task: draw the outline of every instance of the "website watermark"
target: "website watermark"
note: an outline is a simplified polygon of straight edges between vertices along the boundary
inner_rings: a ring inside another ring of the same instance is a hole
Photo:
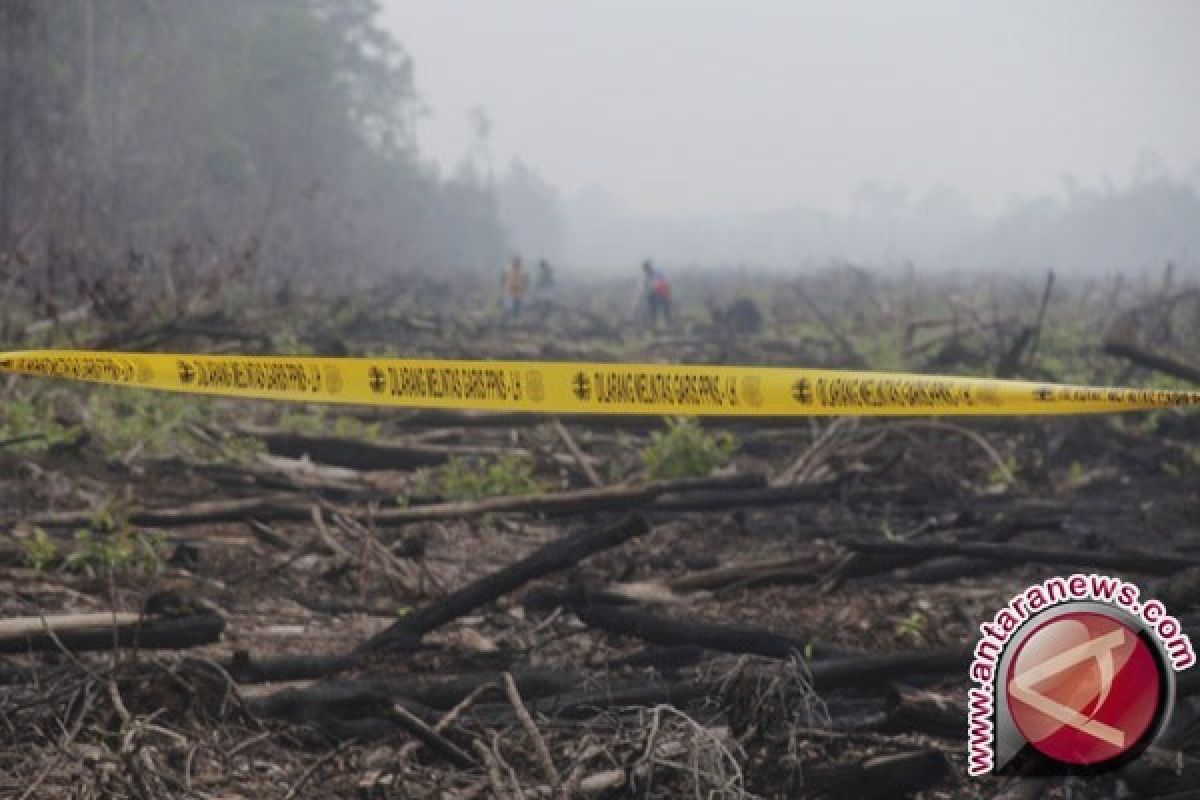
[[[1143,600],[1139,586],[1118,578],[1092,573],[1049,578],[1016,594],[982,625],[969,670],[973,684],[968,693],[968,772],[975,777],[1018,765],[1043,771],[1066,768],[1104,769],[1114,767],[1136,756],[1155,739],[1165,725],[1174,700],[1175,674],[1196,664],[1195,651],[1179,620],[1156,599]]]

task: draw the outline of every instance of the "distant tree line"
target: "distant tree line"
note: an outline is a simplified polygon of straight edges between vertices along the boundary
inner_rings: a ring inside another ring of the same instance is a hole
[[[1070,274],[1160,273],[1168,261],[1189,272],[1200,270],[1200,171],[1191,179],[1154,168],[1141,168],[1125,182],[1089,186],[1068,176],[1062,179],[1062,191],[1038,197],[1016,198],[995,214],[975,211],[961,193],[943,186],[915,196],[899,186],[869,183],[861,187],[846,210],[837,212],[798,206],[757,213],[737,212],[717,216],[645,215],[631,210],[598,189],[581,193],[567,200],[568,258],[578,263],[616,266],[627,270],[646,252],[668,263],[714,266],[743,264],[784,269],[815,267],[845,260],[886,269],[910,262],[922,269],[975,269],[1044,272],[1047,268]]]
[[[3,0],[0,4],[0,252],[35,267],[56,254],[163,250],[184,242],[193,247],[252,247],[264,267],[312,277],[501,265],[507,245],[491,187],[468,171],[446,178],[418,156],[413,128],[421,106],[413,86],[413,65],[401,46],[377,24],[376,0]]]

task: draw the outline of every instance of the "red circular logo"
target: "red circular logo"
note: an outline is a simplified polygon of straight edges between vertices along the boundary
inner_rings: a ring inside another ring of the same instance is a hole
[[[1118,758],[1140,745],[1157,718],[1163,703],[1161,665],[1147,642],[1125,623],[1102,612],[1078,611],[1057,616],[1033,630],[1020,645],[1009,665],[1006,688],[1011,718],[1024,738],[1044,755],[1061,762],[1090,766]]]

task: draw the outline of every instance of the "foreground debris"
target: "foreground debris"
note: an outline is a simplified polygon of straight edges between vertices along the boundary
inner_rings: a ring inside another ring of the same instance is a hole
[[[9,530],[0,552],[4,605],[0,634],[0,794],[35,797],[894,797],[1060,797],[1080,789],[1058,779],[964,780],[966,663],[980,623],[1023,586],[1054,574],[1094,568],[1134,579],[1193,628],[1200,611],[1197,428],[1190,415],[1025,421],[718,420],[680,429],[659,419],[538,419],[529,415],[286,411],[266,404],[223,403],[170,429],[175,442],[153,450],[153,429],[128,446],[104,447],[97,408],[79,416],[86,435],[43,448],[18,432],[0,457]],[[811,331],[786,334],[790,310],[772,311],[757,337],[729,338],[700,321],[647,347],[677,360],[871,365],[880,353],[841,321],[884,306],[858,283],[852,293],[827,276],[803,287],[808,306],[823,309]],[[1019,301],[983,324],[919,319],[888,305],[915,368],[974,353],[968,367],[1043,379],[1037,355],[1055,346],[1056,311],[1046,283],[1029,287],[1038,314],[1021,318]],[[644,356],[591,313],[557,320],[554,331],[507,331],[469,310],[428,319],[412,309],[411,346],[450,356]],[[1086,786],[1087,791],[1150,797],[1195,786],[1200,683],[1186,674],[1178,689],[1177,730],[1158,753]],[[726,430],[736,439],[729,456],[689,477],[653,474],[643,452],[665,438],[710,445]],[[353,333],[327,327],[360,352],[378,347],[396,320],[376,329],[359,319]],[[163,331],[164,347],[220,347],[182,326]]]

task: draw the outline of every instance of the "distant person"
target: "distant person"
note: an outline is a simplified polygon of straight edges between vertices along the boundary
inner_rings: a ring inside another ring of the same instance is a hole
[[[646,260],[642,266],[643,272],[642,295],[651,325],[657,328],[660,318],[669,325],[670,319],[670,287],[664,275],[654,266],[650,260]]]
[[[522,302],[527,289],[527,280],[520,256],[514,256],[508,270],[504,273],[502,286],[505,306],[511,320],[515,322],[519,318]]]
[[[555,286],[555,280],[552,268],[546,259],[541,259],[538,264],[538,271],[534,289],[535,303],[544,311],[548,310],[552,305]]]

